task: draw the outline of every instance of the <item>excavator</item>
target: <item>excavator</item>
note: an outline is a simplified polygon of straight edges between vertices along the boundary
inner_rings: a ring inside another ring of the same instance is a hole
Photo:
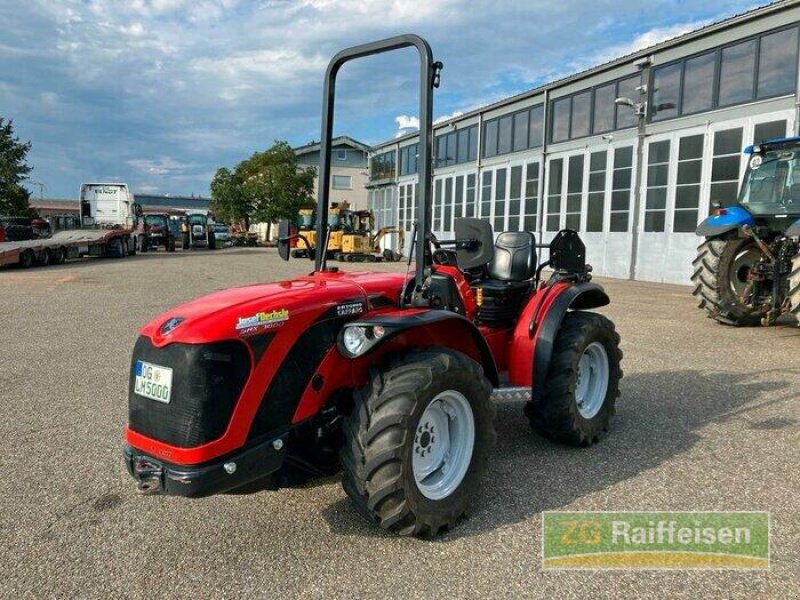
[[[400,228],[392,226],[379,228],[373,235],[374,225],[374,214],[370,211],[350,211],[344,218],[351,224],[342,235],[341,244],[341,250],[334,252],[333,258],[338,261],[349,262],[377,262],[385,260],[391,262],[396,262],[402,260],[402,252],[388,248],[381,250],[381,242],[387,235],[398,234],[397,248],[404,248],[404,231]]]

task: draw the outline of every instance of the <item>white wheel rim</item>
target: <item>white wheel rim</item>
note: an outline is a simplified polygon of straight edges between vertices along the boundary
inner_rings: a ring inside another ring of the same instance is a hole
[[[437,395],[425,409],[416,427],[412,451],[412,470],[417,487],[424,496],[432,500],[440,500],[449,496],[458,488],[465,476],[471,462],[475,440],[475,426],[472,408],[464,395],[454,390],[447,390]]]
[[[578,410],[581,416],[586,419],[591,419],[599,412],[604,403],[608,388],[609,378],[609,362],[607,353],[603,344],[599,342],[592,342],[585,349],[579,361],[576,382],[575,396]]]

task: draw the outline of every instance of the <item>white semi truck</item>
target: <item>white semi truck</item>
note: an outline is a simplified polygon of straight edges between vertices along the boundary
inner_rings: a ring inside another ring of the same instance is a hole
[[[24,268],[39,265],[61,264],[68,259],[84,256],[113,257],[121,258],[147,248],[147,232],[144,226],[141,207],[134,201],[134,197],[125,183],[86,183],[81,185],[78,203],[81,219],[81,229],[58,232],[51,237],[21,241],[4,241],[0,234],[0,266],[18,265]]]

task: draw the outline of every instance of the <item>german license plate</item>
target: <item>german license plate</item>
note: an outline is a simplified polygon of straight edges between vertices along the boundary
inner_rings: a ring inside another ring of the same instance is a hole
[[[135,373],[134,392],[139,395],[159,402],[166,403],[170,403],[173,369],[138,360],[135,365]]]

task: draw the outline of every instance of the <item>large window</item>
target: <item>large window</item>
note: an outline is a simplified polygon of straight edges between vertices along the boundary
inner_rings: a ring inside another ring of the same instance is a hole
[[[492,177],[493,175],[492,171],[483,171],[482,175],[481,198],[480,217],[488,220],[491,214],[492,198]]]
[[[665,223],[670,150],[670,140],[665,140],[649,144],[648,154],[647,187],[645,209],[644,232],[663,232],[665,228]]]
[[[565,227],[576,231],[580,231],[580,226],[582,206],[584,163],[584,154],[569,157],[568,164],[567,190],[566,203],[566,216]]]
[[[513,231],[518,231],[520,227],[522,187],[522,180],[523,174],[521,165],[511,167],[510,174],[509,199],[508,214],[508,230]]]
[[[476,175],[471,173],[467,175],[466,184],[466,192],[464,216],[470,218],[477,216],[475,211],[476,195]]]
[[[673,232],[694,232],[698,222],[698,212],[700,199],[704,134],[680,137],[678,148],[677,178],[675,192],[675,202],[673,216]]]
[[[453,196],[453,177],[448,177],[445,181],[444,206],[444,214],[442,228],[443,231],[452,231],[452,218],[454,201]]]
[[[373,156],[371,160],[371,164],[370,173],[373,180],[396,177],[396,159],[394,150]]]
[[[629,228],[629,217],[632,185],[633,157],[633,147],[617,148],[614,152],[614,156],[609,228],[609,232],[627,232]]]
[[[570,118],[571,106],[571,97],[553,101],[552,108],[551,141],[554,142],[564,141],[569,139]]]
[[[681,110],[682,114],[688,114],[700,112],[711,109],[713,105],[713,87],[716,62],[716,52],[711,52],[688,59],[685,63],[684,72],[684,82],[682,92]]]
[[[652,118],[656,120],[673,117],[679,114],[679,105],[681,72],[682,66],[680,62],[663,67],[654,70],[652,94],[653,101]]]
[[[400,149],[400,176],[416,174],[418,170],[417,160],[419,143],[416,143],[409,146],[404,147]]]
[[[641,78],[638,74],[618,81],[617,86],[617,97],[623,97],[628,98],[636,102],[641,95],[637,89],[641,83]],[[628,128],[637,126],[637,117],[634,111],[628,106],[616,106],[616,129]]]
[[[436,147],[436,167],[441,168],[476,160],[477,158],[477,126],[475,125],[447,133],[436,136],[435,149]]]
[[[551,232],[557,232],[560,228],[561,197],[563,180],[563,159],[559,158],[549,162],[549,177],[547,197],[546,231]]]
[[[711,205],[718,203],[723,206],[730,206],[736,203],[739,183],[740,160],[743,143],[743,128],[739,127],[715,132],[714,137],[711,180],[710,193],[710,201]]]
[[[617,106],[615,100],[619,97],[627,97],[637,103],[641,97],[637,88],[640,84],[640,75],[634,75],[608,83],[598,87],[582,91],[567,97],[554,100],[551,104],[551,118],[550,141],[554,143],[587,136],[591,133],[597,134],[624,128],[637,126],[637,117],[629,106]]]
[[[754,93],[753,85],[754,81],[756,45],[756,40],[749,40],[722,49],[721,54],[719,93],[719,105],[724,106],[752,100]]]
[[[507,172],[505,168],[496,170],[495,195],[495,203],[494,208],[495,212],[494,223],[494,231],[503,231],[505,225],[506,199],[506,182]]]
[[[543,105],[538,105],[532,108],[523,110],[486,121],[484,125],[484,152],[483,156],[487,158],[512,152],[516,152],[541,146],[543,142]]]
[[[570,124],[570,138],[580,138],[588,135],[590,131],[591,115],[591,92],[587,91],[576,95],[572,97],[572,114]]]
[[[607,151],[598,151],[590,154],[588,191],[587,202],[587,213],[586,232],[603,232],[603,226],[605,203],[606,172],[607,164]]]
[[[754,130],[753,143],[760,143],[767,140],[786,137],[787,124],[786,119],[756,124]]]
[[[434,200],[432,208],[433,218],[432,229],[435,231],[441,231],[442,219],[442,180],[437,178],[434,182]]]
[[[698,113],[716,108],[794,93],[797,79],[799,28],[795,25],[789,28],[774,31],[655,68],[651,80],[651,120],[661,120],[683,115]]]
[[[498,120],[494,119],[486,122],[484,126],[484,138],[483,143],[484,147],[483,154],[484,157],[492,157],[497,155],[497,144],[498,124]]]
[[[523,229],[527,231],[536,232],[537,228],[538,205],[539,191],[539,162],[529,162],[526,167],[525,204],[524,208]]]
[[[601,87],[596,88],[594,94],[594,112],[593,133],[602,133],[614,129],[616,87],[615,83]]]
[[[795,91],[798,41],[798,28],[794,28],[773,33],[763,36],[760,41],[757,89],[757,97],[762,98],[793,93]]]
[[[460,218],[464,216],[464,175],[460,175],[455,178],[455,193],[453,213],[454,218]]]

